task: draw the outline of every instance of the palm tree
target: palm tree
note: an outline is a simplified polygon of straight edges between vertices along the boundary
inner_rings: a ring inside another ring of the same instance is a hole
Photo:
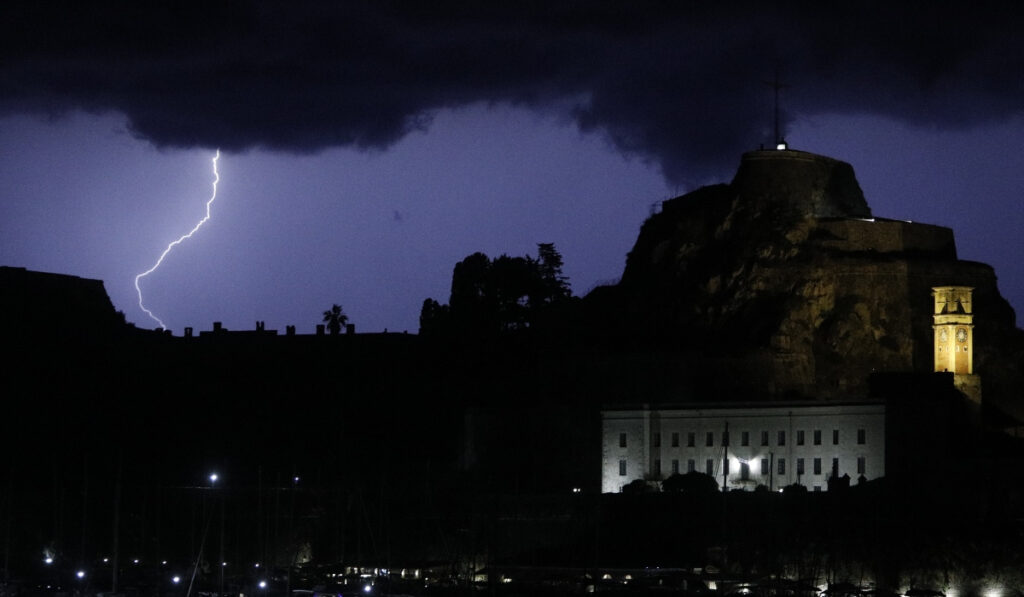
[[[338,335],[343,327],[348,323],[348,316],[344,313],[341,305],[335,304],[328,310],[323,313],[323,321],[326,323],[331,335]]]

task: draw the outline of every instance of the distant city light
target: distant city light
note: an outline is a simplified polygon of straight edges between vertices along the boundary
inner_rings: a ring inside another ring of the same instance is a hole
[[[176,575],[172,577],[172,583],[177,584],[179,584],[181,580],[180,576]]]
[[[783,140],[778,143],[776,147],[777,150],[785,150],[788,148],[787,143]]]
[[[53,559],[52,557],[48,556],[44,558],[44,562],[47,564],[52,564],[54,560]]]
[[[301,477],[295,476],[293,479],[293,481],[296,485],[299,482],[300,478]]]
[[[258,584],[259,588],[264,589],[266,588],[267,584],[268,583],[264,580],[260,580]]]
[[[135,558],[137,559],[133,559],[133,564],[139,564],[139,559]]]
[[[167,562],[168,561],[164,560],[160,563],[163,565],[167,565]]]
[[[365,593],[370,593],[372,589],[372,585],[370,584],[366,584],[363,589]]]
[[[109,562],[109,558],[103,558],[102,562],[107,563]]]
[[[260,567],[260,562],[259,564],[258,562],[254,564],[255,569]]]
[[[227,566],[227,562],[222,562],[222,567],[226,567]]]
[[[81,570],[78,570],[76,573],[77,578],[82,579],[84,578],[86,574],[85,571]]]
[[[211,483],[215,483],[219,478],[219,477],[217,473],[213,473],[209,475],[209,479]]]

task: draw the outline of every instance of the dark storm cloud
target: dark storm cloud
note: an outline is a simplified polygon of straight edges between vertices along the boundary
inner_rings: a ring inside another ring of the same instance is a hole
[[[542,110],[563,111],[585,130],[602,132],[622,151],[656,160],[671,181],[691,182],[695,173],[733,167],[738,152],[772,140],[772,89],[767,83],[778,69],[784,81],[784,117],[827,112],[869,112],[895,116],[921,125],[960,126],[1017,114],[1024,99],[1021,78],[1024,56],[1017,18],[996,6],[926,3],[824,8],[813,5],[736,4],[712,7],[682,2],[530,2],[370,3],[171,3],[155,9],[148,3],[36,3],[0,8],[0,109],[3,113],[117,110],[127,115],[134,132],[160,146],[202,146],[238,150],[255,146],[304,153],[332,146],[387,147],[411,130],[428,126],[433,111],[474,102],[509,102]]]

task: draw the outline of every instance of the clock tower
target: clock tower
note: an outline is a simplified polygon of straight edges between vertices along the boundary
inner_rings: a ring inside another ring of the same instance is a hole
[[[964,286],[943,286],[931,288],[934,300],[933,322],[934,336],[934,371],[939,372],[953,372],[955,385],[972,399],[980,402],[980,382],[974,374],[973,367],[973,317],[972,294],[973,288]]]

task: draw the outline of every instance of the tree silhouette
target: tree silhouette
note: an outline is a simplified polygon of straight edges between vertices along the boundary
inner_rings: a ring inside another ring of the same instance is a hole
[[[572,297],[567,278],[562,274],[563,258],[552,243],[540,243],[538,247],[538,257],[501,255],[493,260],[483,253],[473,253],[454,266],[449,305],[443,305],[429,298],[424,301],[420,316],[420,332],[427,335],[447,333],[462,337],[486,337],[529,330],[539,324],[553,320]]]
[[[324,311],[322,320],[326,323],[331,335],[338,335],[343,327],[348,323],[348,317],[343,311],[342,306],[338,304],[334,304],[329,310]]]

